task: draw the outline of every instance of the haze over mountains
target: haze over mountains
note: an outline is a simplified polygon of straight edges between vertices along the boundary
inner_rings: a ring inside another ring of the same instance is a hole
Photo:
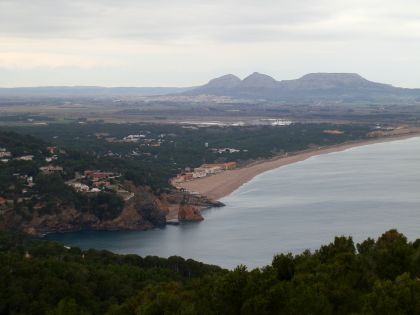
[[[106,97],[139,96],[179,95],[188,96],[206,95],[223,96],[240,99],[293,102],[313,102],[324,101],[341,103],[350,102],[370,102],[392,104],[416,104],[420,102],[420,89],[408,89],[370,81],[355,73],[313,73],[305,75],[299,79],[278,81],[267,75],[256,72],[242,79],[232,74],[228,74],[211,80],[203,86],[182,88],[172,87],[100,87],[92,86],[58,87],[0,88],[0,96],[19,96],[64,97]]]
[[[192,88],[164,87],[112,87],[90,86],[47,86],[43,87],[28,87],[6,88],[0,88],[0,96],[9,96],[7,97],[18,96],[25,97],[29,96],[52,97],[97,97],[102,96],[102,97],[133,96],[141,96],[164,95],[184,92]]]

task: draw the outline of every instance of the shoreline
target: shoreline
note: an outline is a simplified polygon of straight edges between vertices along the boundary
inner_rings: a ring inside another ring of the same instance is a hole
[[[340,144],[294,152],[286,156],[283,155],[264,160],[253,162],[243,167],[227,171],[207,177],[183,183],[177,185],[178,188],[183,188],[191,192],[196,192],[213,200],[218,200],[227,196],[258,175],[268,171],[309,159],[311,157],[330,153],[341,152],[356,147],[407,139],[420,136],[420,132],[383,137],[372,139],[368,139],[346,142]]]

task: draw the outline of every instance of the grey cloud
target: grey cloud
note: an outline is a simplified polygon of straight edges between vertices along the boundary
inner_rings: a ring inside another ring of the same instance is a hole
[[[184,0],[175,2],[166,0],[144,1],[121,0],[87,1],[76,0],[72,1],[65,1],[41,0],[37,1],[21,0],[8,1],[2,0],[0,4],[0,35],[9,36],[39,38],[112,38],[148,40],[174,40],[191,36],[195,38],[218,40],[217,36],[231,29],[241,29],[245,32],[252,28],[261,33],[263,29],[267,27],[267,32],[260,37],[269,40],[271,33],[269,29],[275,26],[297,26],[330,18],[332,15],[328,8],[328,1],[318,1],[316,6],[313,1],[305,0],[291,2],[282,0],[278,1],[192,1]],[[234,39],[235,31],[229,37]],[[238,40],[245,36],[239,36]]]

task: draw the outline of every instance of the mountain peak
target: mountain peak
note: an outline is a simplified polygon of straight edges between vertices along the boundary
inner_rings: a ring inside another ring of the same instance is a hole
[[[237,86],[241,83],[241,79],[238,77],[232,74],[228,74],[217,78],[213,79],[208,82],[207,86],[211,88],[232,88]]]
[[[256,72],[255,72],[250,75],[242,80],[241,86],[244,87],[268,88],[275,87],[277,83],[277,81],[273,78],[267,75]]]
[[[345,88],[376,88],[384,85],[372,82],[367,80],[358,74],[356,73],[312,73],[305,75],[300,78],[295,80],[285,81],[289,86],[293,88],[314,89],[320,89]]]
[[[300,80],[326,80],[345,81],[367,81],[367,80],[363,78],[363,77],[356,73],[325,73],[319,72],[321,73],[310,73],[305,75],[300,78]]]

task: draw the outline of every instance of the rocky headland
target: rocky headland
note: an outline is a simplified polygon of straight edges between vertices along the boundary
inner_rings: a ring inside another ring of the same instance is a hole
[[[124,206],[119,214],[112,218],[101,218],[93,213],[80,211],[73,206],[64,206],[52,213],[45,214],[34,209],[30,216],[26,214],[17,213],[12,209],[3,209],[3,218],[0,222],[0,230],[11,230],[18,231],[37,236],[56,232],[67,232],[85,230],[135,230],[139,231],[146,230],[158,227],[164,227],[168,221],[175,219],[179,222],[192,221],[202,221],[201,209],[211,207],[219,207],[224,205],[222,203],[213,201],[205,197],[191,195],[185,192],[178,191],[174,190],[157,196],[150,189],[143,187],[137,187],[131,184],[127,184],[127,189],[134,193],[134,197],[124,203]]]

